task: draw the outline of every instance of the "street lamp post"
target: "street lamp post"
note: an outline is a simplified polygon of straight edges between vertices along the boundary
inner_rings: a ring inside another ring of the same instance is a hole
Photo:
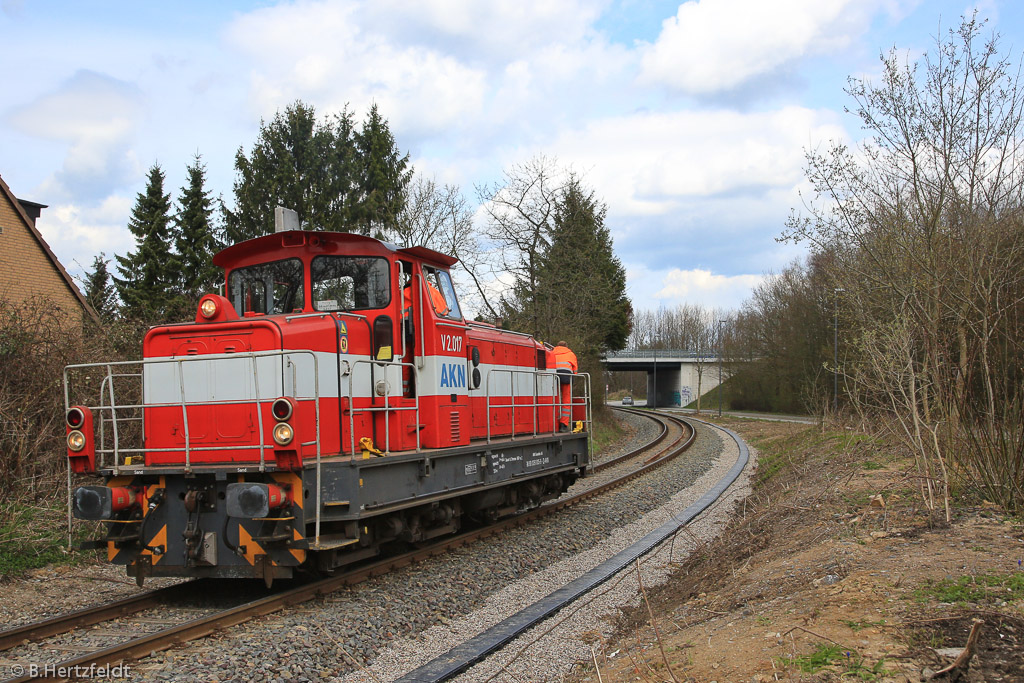
[[[719,374],[718,395],[719,401],[718,416],[722,417],[723,390],[722,385],[723,378],[722,377],[722,328],[723,320],[718,320],[718,364]]]
[[[649,407],[657,407],[656,403],[657,401],[657,349],[653,347],[654,357],[653,384],[653,403],[649,400]]]
[[[835,288],[834,293],[834,383],[833,412],[835,415],[838,411],[838,294],[845,291],[843,288]]]

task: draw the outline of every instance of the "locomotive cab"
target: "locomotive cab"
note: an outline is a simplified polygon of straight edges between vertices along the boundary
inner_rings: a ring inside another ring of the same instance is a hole
[[[559,496],[589,465],[589,377],[580,375],[570,410],[583,429],[571,434],[557,433],[558,386],[548,366],[549,347],[527,335],[464,320],[449,270],[458,260],[424,247],[401,248],[362,235],[292,230],[274,233],[228,247],[213,258],[225,273],[223,294],[202,297],[193,323],[151,327],[144,340],[142,362],[70,366],[65,373],[68,419],[69,466],[76,472],[102,474],[107,485],[70,491],[75,517],[108,521],[107,535],[89,544],[107,550],[109,560],[126,564],[130,575],[223,576],[287,577],[301,565],[324,571],[378,553],[388,542],[421,540],[459,529],[464,518],[485,521]],[[98,390],[79,392],[73,385],[82,379],[100,379]]]
[[[160,403],[163,408],[147,408],[147,457],[162,462],[181,457],[174,447],[185,447],[185,428],[176,417],[181,397],[177,384],[187,384],[195,393],[185,398],[216,406],[212,409],[191,408],[189,445],[211,444],[189,456],[189,462],[249,461],[251,454],[233,453],[225,446],[240,439],[258,441],[259,424],[274,425],[273,416],[257,414],[257,402],[289,395],[297,402],[297,434],[315,432],[317,409],[338,415],[339,431],[318,434],[322,452],[361,453],[360,439],[367,438],[388,453],[469,443],[468,431],[459,430],[468,409],[465,357],[460,355],[467,329],[447,270],[456,260],[425,248],[402,249],[359,235],[289,231],[251,240],[222,251],[213,261],[227,271],[225,316],[203,320],[185,336],[177,325],[151,329],[144,346],[145,358],[173,359],[185,354],[277,353],[277,358],[257,358],[255,372],[246,372],[243,358],[215,358],[204,364],[189,366],[190,376],[177,383],[178,367],[171,363],[146,368],[147,404]],[[299,460],[315,455],[313,444],[303,440],[296,449]],[[222,402],[237,401],[231,408]]]

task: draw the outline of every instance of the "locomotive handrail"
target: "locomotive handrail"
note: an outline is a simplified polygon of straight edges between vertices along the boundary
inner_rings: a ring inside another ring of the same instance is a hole
[[[116,415],[113,411],[116,405],[116,401],[114,393],[114,376],[111,367],[107,365],[107,377],[105,381],[109,380],[108,387],[112,412],[111,419],[112,417],[111,427],[113,431],[114,445],[114,464],[117,465],[117,450],[119,443],[119,436]],[[105,456],[101,463],[105,460]],[[141,373],[138,375],[141,377]]]
[[[425,349],[426,351],[425,336],[424,309],[426,304],[424,291],[424,279],[421,273],[416,273],[414,278],[417,283],[417,289],[419,301],[418,312],[419,322],[418,326],[420,338],[419,353],[414,355],[417,368],[423,368],[425,365]]]
[[[400,357],[405,358],[409,350],[406,347],[406,319],[407,311],[411,320],[411,311],[407,309],[404,299],[404,292],[401,285],[405,280],[405,264],[401,261],[397,261],[397,271],[396,275],[399,279],[396,291],[400,293],[395,296],[402,296],[402,301],[400,305],[399,324],[400,331],[398,337],[400,344]],[[411,270],[408,277],[411,283]]]
[[[346,311],[319,311],[321,312],[289,315],[285,316],[286,323],[296,319],[308,318],[315,317],[320,318],[344,315],[358,319],[368,320],[368,317],[364,315]]]
[[[364,413],[385,412],[385,454],[390,454],[390,411],[397,412],[415,410],[415,423],[419,426],[420,414],[419,392],[414,398],[415,404],[411,406],[393,406],[389,403],[392,396],[390,389],[390,383],[385,375],[385,381],[384,406],[378,407],[371,406],[364,408],[356,409],[354,405],[353,381],[349,380],[349,428],[351,452],[354,458],[356,452],[354,418],[356,413]],[[353,367],[362,363],[371,365],[382,365],[386,367],[411,368],[415,385],[419,387],[419,372],[414,363],[397,362],[393,361],[385,362],[369,359],[356,359],[351,362]],[[421,452],[420,430],[416,428],[416,452]],[[371,396],[376,387],[371,387]],[[356,373],[353,368],[352,374]]]
[[[554,379],[555,372],[546,372],[533,369],[502,369],[494,368],[488,372],[485,387],[485,407],[487,415],[487,442],[491,443],[492,439],[491,430],[491,409],[507,407],[504,403],[492,405],[491,378],[495,376],[507,373],[510,379],[510,397],[511,403],[506,405],[512,410],[511,424],[512,440],[515,436],[516,385],[516,375],[528,375],[534,378],[532,396],[523,395],[527,398],[532,398],[533,402],[529,404],[521,404],[517,407],[532,409],[533,417],[533,437],[538,433],[538,411],[542,405],[538,400],[540,396],[537,386],[537,377],[542,376],[550,376]],[[553,381],[552,400],[552,413],[553,423],[557,423],[558,389],[558,383]],[[557,431],[556,426],[551,433]]]
[[[537,387],[540,377],[551,377],[553,388],[551,410],[552,408],[552,421],[553,425],[558,424],[557,413],[557,407],[560,402],[560,398],[557,394],[559,388],[557,379],[554,372],[540,371],[534,371],[534,397],[540,396]],[[538,430],[538,417],[541,405],[538,404],[534,412],[534,435],[536,435]]]
[[[385,412],[385,454],[390,453],[390,412],[415,410],[415,423],[419,426],[420,416],[420,408],[419,393],[414,398],[414,406],[390,406],[391,391],[387,373],[385,375],[384,406],[355,409],[354,392],[354,383],[349,379],[348,394],[349,428],[351,457],[355,458],[355,426],[354,419],[357,412],[364,413]],[[320,547],[320,527],[323,510],[321,495],[321,463],[320,452],[318,447],[316,463],[317,492],[315,526],[315,547]],[[417,367],[413,363],[395,362],[383,362],[370,359],[356,359],[351,361],[352,369],[350,378],[355,376],[355,366],[362,364],[375,365],[382,365],[386,368],[397,367],[410,367],[417,387],[419,384],[419,375]],[[416,452],[421,452],[420,430],[416,428]],[[371,386],[371,397],[376,388]],[[339,383],[339,395],[341,388]]]
[[[259,438],[259,445],[260,461],[259,472],[265,472],[265,450],[264,446],[265,436],[263,428],[262,412],[259,408],[259,402],[256,409]],[[252,371],[254,394],[258,400],[260,395],[259,386],[259,374],[255,358],[250,356]],[[180,389],[183,403],[183,411],[185,410],[184,395],[184,382],[182,376]],[[284,358],[282,355],[282,393],[285,393],[284,380]],[[190,471],[189,452],[186,448],[186,463],[185,472]],[[314,359],[314,377],[317,377],[316,361]],[[183,365],[179,364],[179,376],[183,375],[182,374]]]
[[[500,369],[493,369],[488,372],[487,381],[485,385],[485,402],[488,418],[487,423],[487,440],[489,444],[492,439],[490,414],[492,408],[500,408],[509,407],[512,411],[512,434],[510,438],[515,439],[515,408],[532,408],[534,413],[534,437],[538,433],[537,422],[540,409],[546,405],[538,402],[540,395],[537,389],[537,378],[548,376],[553,377],[554,385],[552,395],[552,414],[553,424],[557,425],[557,410],[561,403],[558,382],[559,376],[556,372],[527,369],[522,370]],[[498,375],[506,372],[510,375],[511,393],[511,400],[509,404],[499,403],[491,404],[491,375]],[[516,404],[515,381],[515,376],[520,374],[533,375],[534,379],[534,402],[530,404]],[[582,378],[584,384],[583,395],[578,397],[582,399],[585,407],[584,421],[589,432],[593,423],[591,392],[591,379],[589,373],[571,373],[571,378]],[[575,403],[575,397],[570,397],[570,409]],[[556,425],[551,433],[558,431]]]
[[[582,397],[584,405],[584,422],[588,432],[592,432],[593,418],[593,405],[591,389],[591,377],[589,373],[573,373],[572,377],[578,377],[583,379],[583,395]],[[592,459],[594,444],[593,439],[588,439],[588,454]],[[575,404],[573,398],[570,398],[570,409]]]
[[[593,423],[593,412],[592,389],[591,377],[589,373],[577,373],[578,376],[584,377],[584,392],[585,414],[585,421],[588,433],[592,431]],[[588,439],[588,455],[593,459],[594,439]]]
[[[190,446],[189,423],[187,411],[188,405],[185,396],[184,370],[182,363],[177,363],[177,374],[179,385],[179,395],[181,398],[181,405],[183,426],[185,442],[185,457],[184,472],[191,472],[190,454]],[[263,441],[261,428],[260,442],[261,462],[262,464],[262,449]],[[257,397],[259,396],[258,389],[255,393]],[[257,413],[261,412],[257,409]]]
[[[141,378],[143,373],[112,373],[111,367],[107,367],[107,374],[101,382],[99,393],[101,407],[105,389],[109,395],[112,407],[116,405],[113,387],[115,378],[121,377],[126,378]],[[111,421],[111,427],[114,433],[114,464],[116,465],[116,455],[119,443],[116,414],[110,418],[106,418],[101,413],[99,422],[100,436],[100,443],[106,443],[106,437],[105,433],[107,420]],[[98,450],[101,456],[100,466],[101,470],[106,460],[105,456],[110,449]],[[141,417],[121,418],[125,421],[142,421]]]
[[[64,371],[65,410],[70,410],[70,375],[71,371],[102,367],[106,372],[100,388],[100,405],[86,407],[100,412],[100,441],[95,451],[101,456],[100,467],[104,469],[107,453],[113,456],[112,470],[120,475],[122,455],[152,452],[175,452],[183,449],[175,447],[160,448],[146,447],[144,411],[142,417],[118,417],[120,411],[167,407],[182,407],[184,435],[185,470],[190,472],[192,447],[187,408],[192,406],[252,404],[256,406],[259,434],[259,444],[238,444],[226,446],[205,446],[196,450],[211,451],[260,449],[260,471],[266,471],[265,450],[268,446],[264,435],[262,415],[259,406],[268,401],[259,395],[259,358],[279,358],[290,363],[290,356],[305,355],[312,358],[314,385],[312,396],[295,396],[296,400],[315,402],[315,441],[318,457],[321,450],[320,416],[319,361],[314,351],[299,349],[279,350],[166,358],[157,358],[68,365]],[[183,365],[190,362],[221,360],[227,358],[247,358],[252,368],[254,398],[213,400],[189,401],[186,397]],[[138,378],[145,384],[144,367],[167,363],[175,363],[178,367],[177,377],[180,401],[155,401],[117,405],[113,380],[118,377]],[[142,448],[121,447],[118,421],[142,421]],[[108,418],[114,433],[113,448],[106,447],[104,428]],[[112,368],[137,366],[144,370],[137,373],[114,373]],[[104,387],[109,395],[110,406],[102,404]],[[293,380],[293,393],[298,391]]]

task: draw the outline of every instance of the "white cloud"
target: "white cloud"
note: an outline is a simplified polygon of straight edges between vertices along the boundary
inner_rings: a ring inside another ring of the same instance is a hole
[[[892,13],[901,0],[778,0],[691,0],[680,5],[676,15],[663,22],[661,34],[643,56],[642,81],[649,83],[661,83],[688,93],[705,94],[732,90],[755,77],[771,73],[793,61],[807,56],[830,53],[847,47],[869,28],[873,15],[882,8]]]
[[[364,112],[376,101],[393,127],[423,133],[459,125],[480,111],[487,83],[484,72],[430,47],[397,43],[375,26],[359,23],[360,3],[298,2],[254,11],[237,19],[227,30],[228,40],[251,59],[251,98],[258,115],[265,116],[297,99],[315,102],[321,111],[337,111],[348,104]]]
[[[712,308],[737,308],[740,302],[748,298],[753,288],[760,284],[765,277],[758,275],[746,274],[730,276],[715,274],[708,270],[702,269],[683,270],[679,269],[671,269],[662,279],[662,288],[654,293],[654,298],[663,301],[669,305],[687,302],[696,302]]]
[[[738,310],[750,296],[753,288],[763,282],[764,276],[749,274],[726,275],[702,268],[684,269],[676,268],[658,269],[645,264],[627,265],[627,293],[633,304],[634,310],[655,310],[659,308],[671,308],[683,304],[697,304],[709,309]]]
[[[581,130],[567,132],[550,147],[559,160],[573,165],[608,203],[611,212],[620,216],[646,216],[670,213],[685,199],[736,194],[762,194],[770,190],[794,188],[802,179],[803,149],[823,140],[845,138],[845,131],[834,121],[834,114],[798,107],[788,107],[774,111],[745,113],[726,110],[646,113],[595,120]]]
[[[491,0],[487,2],[472,0],[423,0],[412,3],[402,0],[375,0],[364,4],[361,10],[369,24],[400,42],[413,42],[476,60],[496,60],[503,63],[531,53],[550,44],[573,44],[583,41],[608,2],[588,0]]]
[[[80,196],[95,197],[105,196],[119,183],[138,174],[138,165],[129,148],[143,113],[143,95],[134,85],[89,70],[80,70],[58,88],[15,110],[7,117],[11,125],[25,133],[44,139],[70,143],[62,167],[44,186],[48,195],[60,197]]]
[[[477,155],[519,136],[547,137],[560,126],[600,110],[609,91],[620,97],[632,93],[636,61],[635,52],[610,42],[591,28],[605,4],[576,0],[500,0],[486,3],[450,0],[429,0],[412,4],[391,0],[349,0],[345,2],[304,1],[257,10],[238,17],[226,31],[226,39],[250,64],[250,98],[256,114],[265,118],[297,98],[314,103],[320,111],[340,110],[347,102],[360,114],[375,102],[406,145],[427,141],[461,156]]]
[[[104,251],[107,258],[113,258],[115,253],[123,255],[134,249],[134,242],[126,227],[133,203],[129,196],[112,195],[93,206],[84,206],[76,204],[60,204],[44,210],[37,222],[37,228],[68,271],[76,274],[91,267],[93,257]],[[111,272],[116,266],[110,265]]]

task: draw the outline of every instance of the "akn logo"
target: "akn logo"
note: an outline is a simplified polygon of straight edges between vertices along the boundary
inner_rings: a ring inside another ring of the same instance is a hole
[[[452,364],[441,364],[441,375],[440,386],[453,388],[458,387],[466,387],[466,369],[464,365]]]

